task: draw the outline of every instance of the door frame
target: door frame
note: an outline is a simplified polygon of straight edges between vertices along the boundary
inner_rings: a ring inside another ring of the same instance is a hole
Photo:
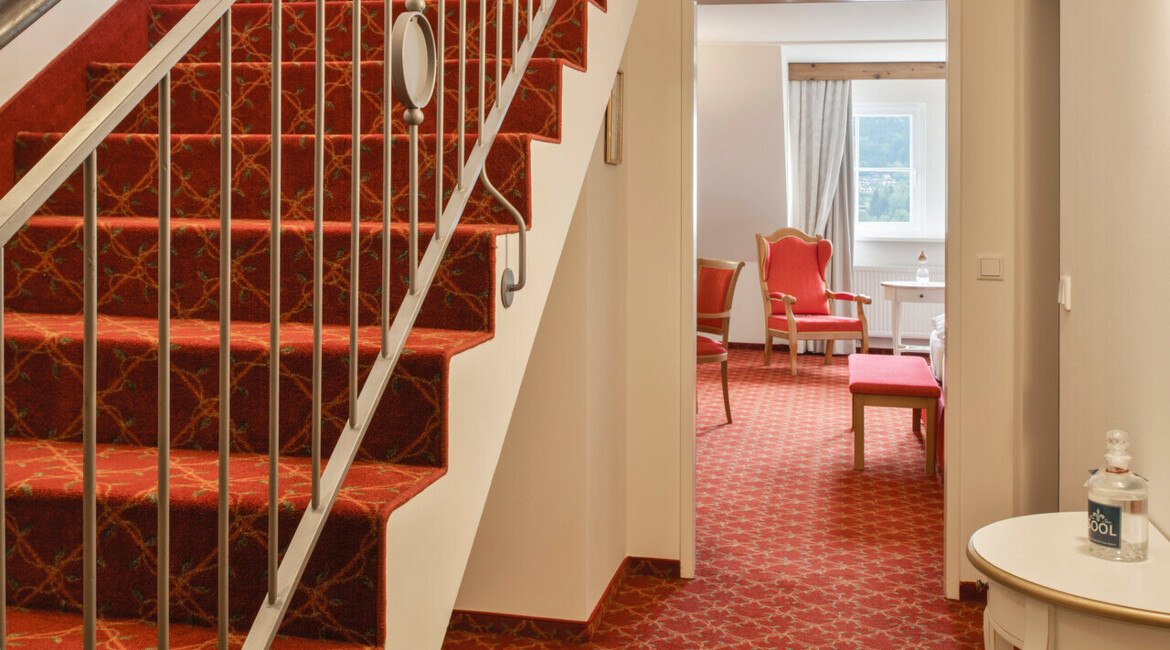
[[[960,150],[961,0],[942,0],[946,3],[947,25],[947,159],[946,270],[947,284],[944,311],[947,317],[947,355],[944,424],[944,446],[951,451],[944,457],[944,589],[947,598],[958,599],[960,595],[960,576],[964,545],[961,536],[961,469],[960,457],[961,364],[960,259],[960,219],[961,197]],[[682,237],[680,254],[682,329],[680,336],[681,359],[680,440],[680,566],[682,578],[694,578],[696,550],[696,484],[695,401],[696,379],[694,367],[695,324],[695,237],[697,225],[696,159],[697,93],[696,59],[697,55],[696,11],[699,0],[685,0],[689,5],[683,10],[682,66],[683,90],[681,211]],[[705,0],[703,4],[726,4],[736,0]],[[792,2],[822,2],[826,0],[788,0]],[[858,0],[828,0],[836,3]]]

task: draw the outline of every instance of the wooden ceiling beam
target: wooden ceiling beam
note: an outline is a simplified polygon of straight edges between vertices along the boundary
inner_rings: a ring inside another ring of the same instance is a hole
[[[874,62],[872,63],[789,63],[789,81],[869,80],[882,79],[946,79],[946,62]]]

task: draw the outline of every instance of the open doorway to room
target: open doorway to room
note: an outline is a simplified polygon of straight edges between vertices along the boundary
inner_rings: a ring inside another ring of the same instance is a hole
[[[819,584],[827,598],[889,598],[876,585],[870,594],[860,583],[882,585],[891,565],[906,567],[896,582],[910,588],[903,599],[890,599],[889,621],[904,621],[909,610],[926,620],[947,619],[959,637],[978,627],[978,606],[936,607],[943,597],[944,491],[941,476],[945,332],[945,269],[947,214],[947,3],[942,0],[891,2],[740,2],[700,0],[697,16],[696,153],[696,238],[698,313],[729,315],[727,323],[700,320],[698,331],[726,343],[726,354],[700,340],[699,363],[696,428],[698,564],[729,539],[749,540],[754,559],[797,584]],[[859,454],[848,355],[868,350],[875,407],[862,407],[864,468]],[[729,278],[726,263],[745,263],[725,302],[720,292]],[[806,321],[813,340],[788,341]],[[773,282],[780,273],[797,275],[782,292]],[[773,245],[786,236],[797,243],[785,253]],[[831,359],[825,353],[826,338],[835,351]],[[712,265],[723,274],[702,272]],[[908,391],[922,400],[905,401]]]

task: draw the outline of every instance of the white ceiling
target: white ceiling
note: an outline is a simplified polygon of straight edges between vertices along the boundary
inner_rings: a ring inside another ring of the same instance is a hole
[[[842,2],[717,4],[703,3],[697,9],[697,37],[700,42],[786,43],[899,42],[940,42],[946,39],[946,3],[935,0],[911,0],[884,2]]]

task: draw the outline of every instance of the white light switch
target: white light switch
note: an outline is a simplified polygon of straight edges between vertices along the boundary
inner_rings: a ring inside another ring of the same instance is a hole
[[[983,280],[1003,280],[1003,256],[997,256],[981,255],[978,257],[979,267],[978,279]]]

